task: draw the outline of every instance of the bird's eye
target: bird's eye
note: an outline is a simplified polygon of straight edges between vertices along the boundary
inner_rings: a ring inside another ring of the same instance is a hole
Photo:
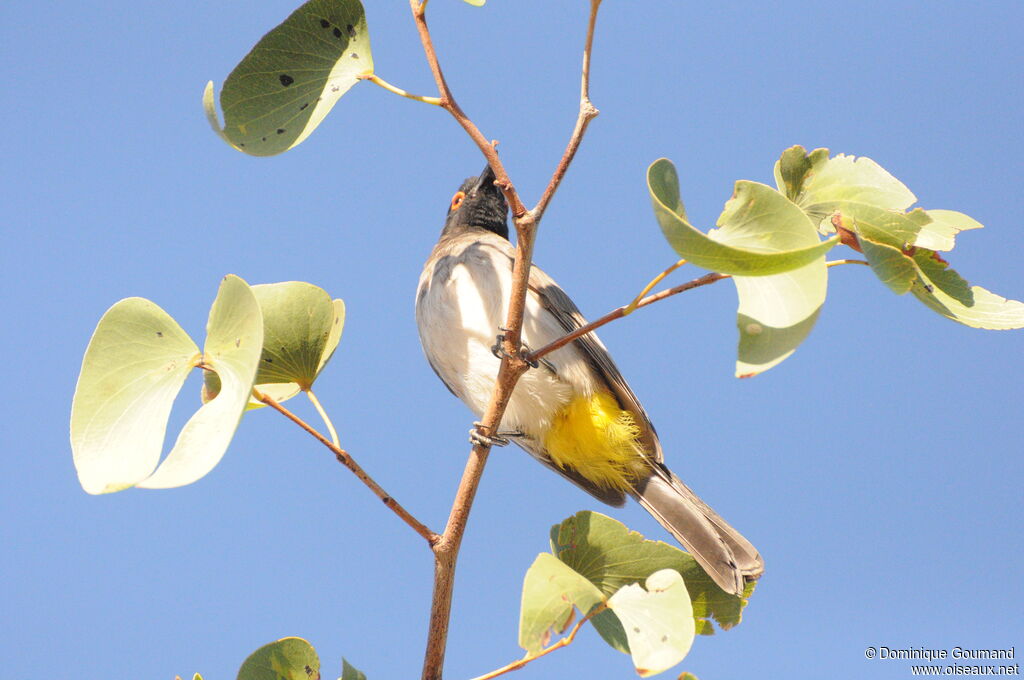
[[[465,198],[466,194],[462,191],[457,191],[452,198],[450,206],[450,210],[453,211],[457,210],[461,205]]]

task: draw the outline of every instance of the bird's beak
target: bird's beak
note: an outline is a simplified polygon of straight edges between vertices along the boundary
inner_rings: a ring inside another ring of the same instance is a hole
[[[480,175],[475,188],[477,190],[496,190],[497,188],[493,184],[496,178],[495,174],[489,164],[488,164]]]

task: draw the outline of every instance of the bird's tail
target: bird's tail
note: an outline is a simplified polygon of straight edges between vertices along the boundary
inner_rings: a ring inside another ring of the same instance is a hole
[[[696,560],[713,580],[726,592],[737,595],[743,592],[746,581],[758,578],[764,570],[763,560],[750,542],[728,524],[667,468],[660,465],[652,469],[651,475],[636,484],[631,495],[676,538]]]

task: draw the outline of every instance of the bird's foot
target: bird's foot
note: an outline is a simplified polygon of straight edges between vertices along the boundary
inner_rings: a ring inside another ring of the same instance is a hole
[[[509,439],[496,433],[490,436],[484,435],[481,429],[484,423],[478,422],[473,422],[474,427],[469,432],[469,441],[475,445],[492,447],[497,446],[503,447],[509,445]]]
[[[503,344],[506,338],[505,333],[509,330],[502,327],[498,329],[503,332],[496,336],[496,342],[491,348],[491,352],[496,358],[501,359],[505,357],[512,358],[504,349]],[[523,359],[531,368],[538,368],[540,362],[525,358],[533,352],[525,343],[521,343],[519,353],[519,357]]]

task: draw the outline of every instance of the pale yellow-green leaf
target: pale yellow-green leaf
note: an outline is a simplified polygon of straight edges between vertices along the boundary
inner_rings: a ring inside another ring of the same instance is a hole
[[[256,379],[255,389],[280,403],[311,387],[333,354],[341,338],[345,315],[345,307],[342,299],[332,300],[324,290],[309,283],[293,281],[251,286],[259,304],[263,318],[264,338],[259,370]],[[204,376],[203,399],[205,403],[220,390],[218,375],[209,372]],[[249,409],[265,406],[262,402],[250,399]]]
[[[92,494],[111,492],[130,487],[150,475],[158,463],[173,402],[189,372],[201,360],[198,347],[171,317],[151,301],[140,298],[127,298],[113,305],[102,317],[86,350],[73,401],[71,419],[71,443],[75,465],[84,490]]]
[[[284,22],[267,33],[229,75],[223,86],[220,99],[225,121],[222,129],[216,113],[213,83],[208,83],[203,96],[203,106],[210,124],[224,140],[240,151],[257,156],[280,154],[300,143],[317,127],[339,99],[363,76],[373,74],[373,62],[364,10],[360,0],[310,0],[293,12]]]
[[[607,597],[619,590],[622,586],[643,581],[653,572],[663,568],[674,569],[682,574],[693,603],[693,612],[698,632],[702,634],[713,634],[712,620],[725,630],[740,624],[742,610],[754,589],[754,582],[749,583],[741,597],[726,593],[711,579],[687,552],[661,541],[647,540],[640,534],[630,530],[620,522],[600,513],[581,511],[552,527],[550,534],[552,552],[576,572],[588,579]],[[613,613],[605,611],[598,614],[592,622],[607,642],[617,649],[628,653],[624,636],[620,637],[621,627]]]
[[[803,185],[808,178],[820,165],[828,160],[828,149],[820,148],[808,153],[804,147],[798,145],[789,148],[781,155],[774,168],[774,174],[778,190],[791,200],[796,202],[803,190]]]
[[[754,277],[736,276],[734,280],[739,300],[737,319],[739,338],[736,377],[751,377],[771,368],[790,356],[813,328],[827,293],[827,269],[823,255],[802,267],[775,275]],[[818,246],[821,242],[814,225],[796,205],[776,191],[764,185],[750,182],[738,182],[735,196],[727,205],[718,221],[723,227],[715,235],[730,245],[779,252]],[[763,214],[772,214],[770,225],[764,223]]]
[[[672,569],[664,569],[653,573],[646,580],[643,588],[638,584],[626,585],[608,599],[608,606],[620,620],[627,636],[631,656],[636,672],[644,678],[664,671],[679,663],[690,650],[695,634],[695,626],[689,594],[680,573]]]
[[[264,645],[251,654],[241,666],[237,675],[237,680],[315,680],[320,677],[320,660],[314,648],[306,640],[295,637],[289,637]]]
[[[876,242],[862,234],[858,238],[860,246],[865,257],[876,276],[895,293],[901,295],[909,291],[917,278],[919,272],[912,259],[904,254],[900,249],[885,243]]]
[[[955,236],[962,231],[982,228],[984,226],[972,218],[960,212],[948,210],[933,209],[924,211],[932,221],[922,226],[913,245],[937,251],[947,251],[952,250],[955,244]]]
[[[169,488],[191,483],[206,475],[222,458],[232,438],[246,407],[256,373],[263,339],[262,319],[257,301],[249,286],[237,276],[229,275],[222,280],[217,297],[212,305],[207,326],[207,337],[204,349],[204,362],[218,374],[222,387],[215,398],[202,406],[189,420],[180,433],[174,447],[152,476],[137,485],[144,488]]]
[[[780,193],[762,184],[744,181],[737,182],[733,196],[727,204],[717,223],[719,228],[705,234],[689,224],[679,193],[678,176],[671,161],[661,158],[650,166],[647,173],[649,191],[656,217],[665,237],[680,256],[701,267],[725,274],[752,276],[765,276],[793,270],[811,263],[823,255],[839,241],[835,238],[809,245],[802,241],[809,218]],[[799,240],[803,245],[795,245]]]
[[[815,324],[826,296],[827,288],[827,271],[824,258],[796,270],[767,277],[733,277],[740,303],[737,312],[737,326],[739,334],[738,352],[735,373],[737,377],[751,377],[772,368],[790,356],[808,336]]]
[[[532,655],[550,643],[551,632],[562,633],[573,617],[574,606],[584,615],[604,599],[600,590],[582,575],[549,553],[541,553],[526,573],[522,594],[519,633],[519,645]]]
[[[342,674],[340,680],[366,680],[366,675],[350,664],[344,657],[342,660]]]
[[[918,277],[910,290],[922,302],[932,310],[962,324],[977,328],[996,330],[1006,330],[1024,328],[1024,303],[997,295],[979,286],[971,286],[953,270],[926,252],[917,252],[913,258],[918,267]]]
[[[902,183],[870,158],[839,154],[829,159],[817,158],[818,164],[808,173],[795,202],[813,217],[825,217],[834,211],[839,203],[859,203],[895,211],[904,211],[917,200],[915,195]]]

